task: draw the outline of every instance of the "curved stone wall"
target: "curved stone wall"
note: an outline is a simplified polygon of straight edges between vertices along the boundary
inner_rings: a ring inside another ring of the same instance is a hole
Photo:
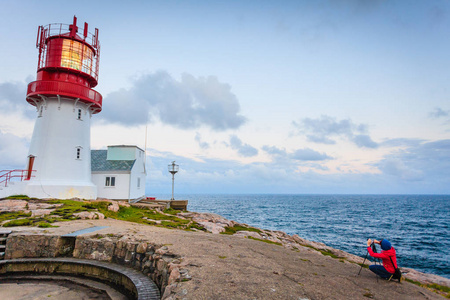
[[[50,258],[63,257],[81,259],[90,261],[94,260],[99,262],[112,263],[118,265],[131,267],[150,279],[155,283],[164,299],[166,287],[175,285],[179,282],[191,279],[187,270],[183,270],[183,265],[181,257],[170,252],[166,246],[136,240],[130,237],[108,236],[97,235],[86,237],[81,236],[75,237],[64,237],[52,235],[34,234],[14,233],[9,236],[6,244],[5,259],[10,260],[14,260],[26,258]]]
[[[80,276],[101,281],[106,283],[130,295],[132,299],[147,300],[153,300],[160,299],[159,290],[155,283],[143,274],[135,270],[115,264],[89,260],[85,260],[70,258],[27,258],[23,259],[19,259],[0,261],[0,276],[6,276],[20,274],[43,274],[76,276]]]

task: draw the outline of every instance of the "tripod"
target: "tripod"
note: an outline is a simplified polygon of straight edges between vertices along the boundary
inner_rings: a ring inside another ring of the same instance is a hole
[[[369,254],[368,250],[366,254],[366,255],[359,271],[358,275],[360,275],[360,273]],[[376,253],[377,253],[376,247],[374,242],[371,242],[373,243],[369,246],[371,247],[373,252]],[[374,259],[375,263],[376,265],[377,263],[377,259]]]

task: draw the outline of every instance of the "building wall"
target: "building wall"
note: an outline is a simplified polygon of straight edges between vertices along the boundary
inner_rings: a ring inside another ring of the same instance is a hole
[[[145,159],[145,154],[143,150],[135,146],[121,145],[123,146],[108,146],[107,160],[136,160],[131,170],[124,175],[124,171],[92,172],[92,181],[98,186],[98,197],[101,198],[131,200],[143,197],[145,196],[145,184],[146,180]],[[116,187],[106,187],[105,185],[106,177],[110,177],[115,175],[116,179]]]
[[[100,172],[96,172],[92,174],[92,180],[97,187],[97,197],[102,198],[128,200],[129,198],[130,177],[129,173]],[[115,186],[105,186],[106,181],[106,177],[115,177]]]
[[[136,161],[132,169],[131,175],[130,188],[130,199],[135,199],[146,196],[145,195],[145,188],[146,174],[144,162],[144,154],[143,152],[141,157],[137,156]]]
[[[138,154],[139,148],[135,146],[122,145],[120,146],[108,146],[107,159],[108,160],[132,160],[136,159]]]
[[[50,97],[38,103],[37,116],[30,146],[29,155],[35,156],[33,167],[33,176],[29,182],[27,192],[30,197],[45,198],[71,198],[75,197],[94,200],[97,196],[95,187],[91,180],[90,124],[91,116],[85,104],[80,102],[77,103],[73,100],[61,98],[59,102],[58,97]]]

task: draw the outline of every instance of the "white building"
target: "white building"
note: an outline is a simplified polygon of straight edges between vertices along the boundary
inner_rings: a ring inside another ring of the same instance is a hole
[[[145,151],[136,146],[120,145],[115,146],[108,146],[108,150],[91,150],[92,181],[97,187],[97,197],[119,200],[136,200],[145,197],[145,181],[146,177],[145,162]]]

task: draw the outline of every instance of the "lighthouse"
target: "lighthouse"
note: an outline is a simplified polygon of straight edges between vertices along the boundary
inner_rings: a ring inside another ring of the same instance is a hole
[[[28,86],[26,99],[28,103],[36,107],[36,119],[27,160],[27,175],[24,193],[30,197],[68,199],[72,198],[97,199],[97,187],[92,183],[91,174],[90,126],[92,116],[100,112],[102,108],[102,95],[93,89],[98,82],[100,47],[97,27],[93,33],[89,32],[87,22],[82,29],[77,26],[77,20],[75,16],[72,24],[51,24],[44,26],[39,26],[36,44],[39,54],[36,81],[31,82]]]

